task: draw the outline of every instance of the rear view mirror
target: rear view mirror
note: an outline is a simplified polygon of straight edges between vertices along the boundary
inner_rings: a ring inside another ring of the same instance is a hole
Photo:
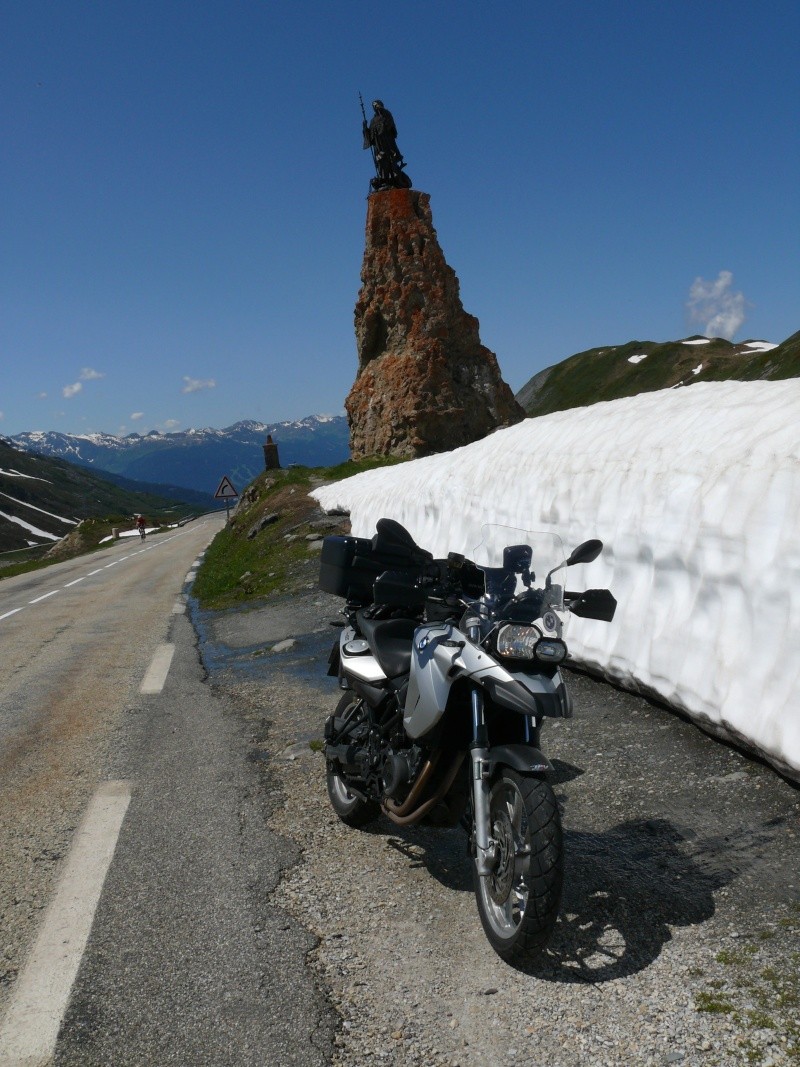
[[[570,566],[580,563],[588,563],[594,561],[600,554],[603,548],[603,542],[598,539],[592,539],[583,543],[575,548],[567,560],[565,565]]]

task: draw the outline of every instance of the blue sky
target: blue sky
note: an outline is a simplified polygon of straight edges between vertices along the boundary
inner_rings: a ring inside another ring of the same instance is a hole
[[[586,348],[638,339],[667,340],[705,331],[687,306],[697,278],[707,286],[706,320],[721,306],[741,339],[781,341],[800,328],[800,220],[798,127],[800,10],[795,0],[656,2],[403,3],[132,0],[0,0],[0,203],[3,207],[0,246],[0,435],[35,429],[124,432],[226,425],[244,417],[268,421],[341,411],[356,371],[353,311],[358,291],[371,160],[362,149],[358,91],[392,109],[414,187],[428,192],[441,246],[460,280],[463,306],[480,320],[482,342],[497,354],[504,377],[516,391],[538,370]]]

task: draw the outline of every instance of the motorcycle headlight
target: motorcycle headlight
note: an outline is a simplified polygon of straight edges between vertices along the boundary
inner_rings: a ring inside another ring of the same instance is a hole
[[[551,664],[560,664],[567,657],[567,646],[562,640],[553,638],[543,638],[537,642],[534,651],[534,655],[539,660]]]
[[[540,631],[534,626],[508,624],[501,627],[497,636],[497,651],[499,655],[517,659],[534,659],[536,646],[541,637]]]

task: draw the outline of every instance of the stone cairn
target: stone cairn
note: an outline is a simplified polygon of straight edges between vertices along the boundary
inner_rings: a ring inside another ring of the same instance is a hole
[[[275,470],[281,468],[277,443],[274,442],[271,434],[268,434],[266,441],[263,446],[265,465],[265,470]]]
[[[433,226],[428,194],[405,188],[376,191],[368,197],[365,250],[362,269],[362,286],[354,312],[358,354],[358,374],[345,403],[349,421],[352,454],[355,459],[377,454],[417,458],[474,442],[499,427],[514,424],[526,416],[501,376],[496,356],[480,343],[478,319],[463,310],[457,276],[445,260]]]

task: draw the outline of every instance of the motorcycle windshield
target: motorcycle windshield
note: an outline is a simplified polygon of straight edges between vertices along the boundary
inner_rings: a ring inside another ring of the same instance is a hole
[[[504,602],[526,595],[529,599],[537,595],[546,599],[548,607],[563,610],[563,592],[566,554],[560,537],[556,534],[526,530],[504,526],[489,524],[482,527],[480,544],[474,549],[473,560],[484,576],[486,594],[498,601]]]

